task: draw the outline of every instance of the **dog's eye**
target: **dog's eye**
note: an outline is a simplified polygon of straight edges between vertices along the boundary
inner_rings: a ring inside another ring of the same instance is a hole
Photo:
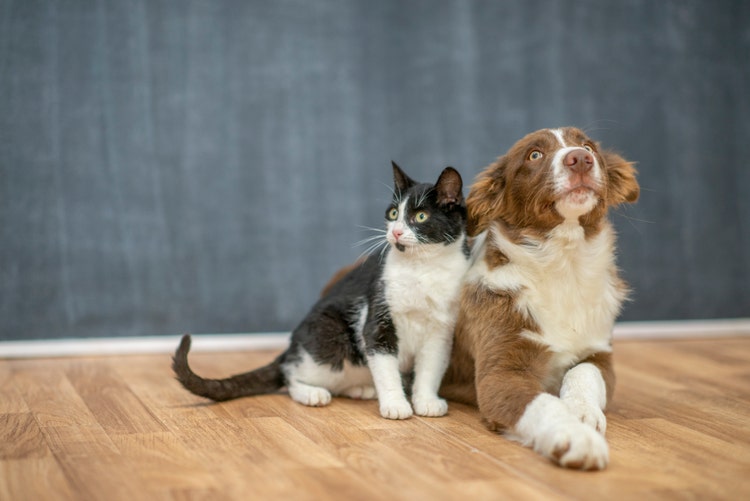
[[[583,144],[583,148],[588,151],[592,153],[593,153],[593,148],[588,144]]]
[[[543,157],[543,153],[542,152],[538,150],[534,150],[528,155],[528,159],[531,160],[538,160],[542,158]]]

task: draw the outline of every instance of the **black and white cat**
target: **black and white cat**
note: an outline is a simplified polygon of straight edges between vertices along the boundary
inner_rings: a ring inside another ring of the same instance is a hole
[[[386,212],[385,248],[379,253],[373,253],[328,287],[322,296],[292,334],[289,348],[268,365],[249,372],[218,380],[201,378],[191,370],[187,361],[191,337],[184,336],[173,358],[173,369],[182,385],[195,394],[217,401],[273,392],[285,386],[293,400],[309,406],[325,406],[336,396],[367,399],[378,398],[381,416],[392,419],[406,419],[414,413],[423,416],[441,416],[447,413],[447,402],[436,395],[449,361],[461,283],[468,266],[469,250],[465,231],[466,211],[460,174],[450,166],[444,169],[435,185],[414,182],[393,162],[395,191],[392,202]],[[407,399],[402,376],[412,372],[411,405]]]

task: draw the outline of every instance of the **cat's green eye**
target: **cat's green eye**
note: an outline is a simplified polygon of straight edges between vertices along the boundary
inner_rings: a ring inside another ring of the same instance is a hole
[[[397,218],[399,213],[397,208],[391,208],[387,214],[387,218],[390,220],[395,221]]]
[[[415,219],[416,222],[421,223],[425,222],[429,217],[429,214],[423,211],[421,211],[416,214]]]

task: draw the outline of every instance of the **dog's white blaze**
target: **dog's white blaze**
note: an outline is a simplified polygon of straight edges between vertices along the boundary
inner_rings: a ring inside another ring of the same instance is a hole
[[[570,175],[563,161],[566,155],[574,150],[579,149],[586,151],[581,145],[569,145],[566,141],[562,130],[558,129],[550,129],[549,131],[556,137],[561,147],[556,152],[551,162],[554,187],[555,193],[563,193],[571,189],[570,180]],[[556,202],[555,207],[560,214],[567,219],[576,219],[580,216],[590,211],[596,206],[597,198],[593,193],[589,193],[583,201],[571,201],[567,197]],[[600,186],[603,182],[603,173],[596,156],[592,154],[594,163],[588,175]]]
[[[557,138],[561,146],[561,148],[565,148],[567,146],[565,140],[564,141],[563,131],[560,129],[549,129],[552,134]]]

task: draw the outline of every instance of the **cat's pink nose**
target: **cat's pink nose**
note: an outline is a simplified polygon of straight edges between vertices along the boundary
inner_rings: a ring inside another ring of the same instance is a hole
[[[397,241],[402,235],[403,235],[404,231],[400,229],[395,229],[395,227],[392,231],[392,234]]]

